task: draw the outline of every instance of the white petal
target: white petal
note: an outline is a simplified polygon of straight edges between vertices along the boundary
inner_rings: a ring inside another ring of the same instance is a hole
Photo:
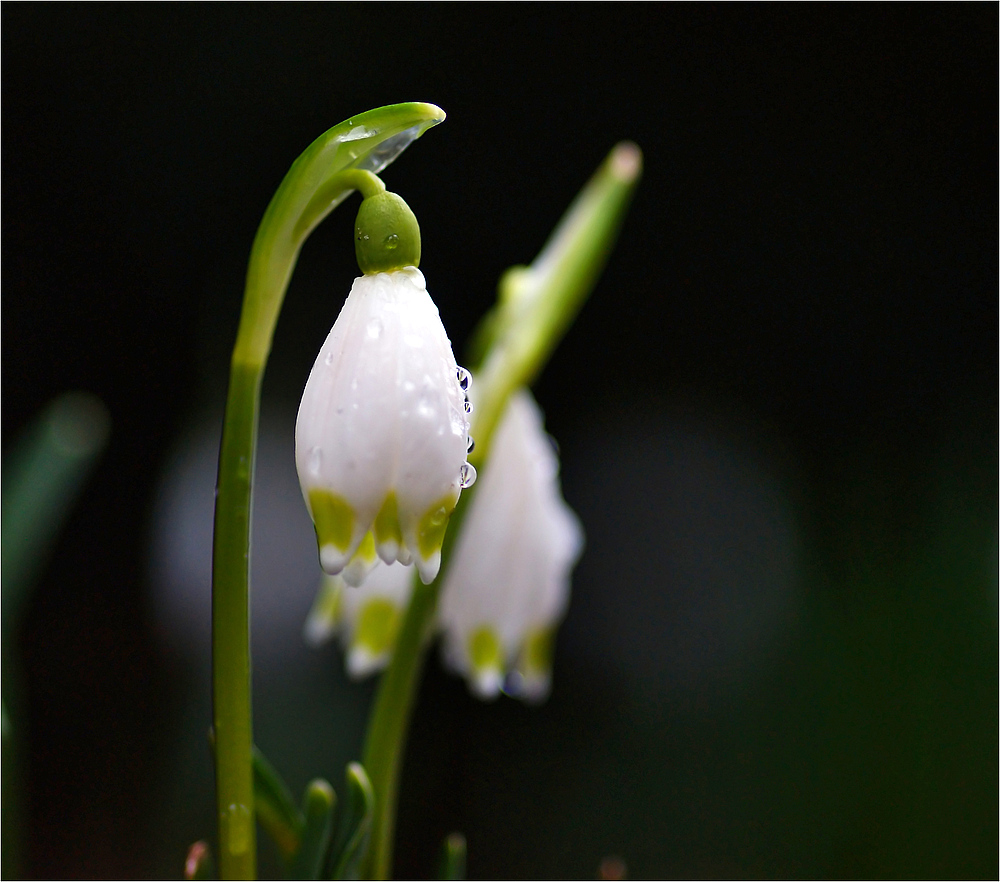
[[[347,584],[343,574],[334,576],[324,574],[317,597],[305,626],[305,638],[310,645],[318,646],[335,633],[339,634],[345,651],[345,667],[350,677],[359,679],[385,667],[390,659],[396,636],[396,630],[408,605],[412,591],[414,569],[400,565],[387,566],[376,560],[363,586],[353,587]],[[365,632],[372,624],[376,624],[374,631]]]
[[[493,439],[491,456],[485,467],[454,552],[440,601],[439,620],[444,631],[444,651],[447,664],[469,677],[476,694],[486,691],[485,670],[477,669],[470,656],[471,637],[485,627],[498,636],[507,668],[516,663],[528,637],[551,629],[562,618],[569,600],[570,571],[582,548],[583,534],[576,518],[561,497],[557,479],[558,461],[543,428],[541,412],[526,391],[512,397]],[[523,696],[530,699],[543,697],[547,688],[548,670],[521,670]]]
[[[374,527],[377,554],[385,562],[414,560],[425,583],[436,575],[440,560],[440,539],[460,492],[460,472],[466,456],[468,425],[452,347],[418,269],[412,268],[358,278],[315,363],[302,396],[296,428],[296,462],[306,502],[321,534],[320,562],[328,573],[339,573],[353,557],[366,533]]]

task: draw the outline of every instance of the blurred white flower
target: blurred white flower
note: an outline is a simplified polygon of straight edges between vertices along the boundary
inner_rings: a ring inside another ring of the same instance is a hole
[[[443,536],[461,489],[475,480],[475,471],[466,462],[469,440],[468,373],[457,366],[449,340],[420,270],[410,266],[397,270],[367,274],[357,280],[315,362],[304,391],[296,424],[296,463],[302,490],[316,529],[322,568],[332,576],[342,572],[348,584],[360,584],[379,557],[386,563],[415,563],[423,581],[428,584],[438,573]]]
[[[527,390],[511,397],[492,441],[491,452],[449,562],[439,606],[439,621],[444,633],[443,650],[446,664],[466,677],[473,692],[481,698],[495,698],[501,689],[528,700],[542,700],[550,687],[552,646],[555,630],[568,605],[571,570],[582,550],[583,534],[579,522],[562,498],[558,480],[558,460],[549,437],[544,432],[541,412]]]
[[[390,659],[400,624],[412,592],[414,568],[397,564],[389,566],[377,562],[362,587],[348,586],[341,575],[332,576],[324,574],[316,599],[305,623],[304,634],[307,644],[317,647],[338,634],[344,647],[346,670],[352,678],[359,679],[384,668]]]

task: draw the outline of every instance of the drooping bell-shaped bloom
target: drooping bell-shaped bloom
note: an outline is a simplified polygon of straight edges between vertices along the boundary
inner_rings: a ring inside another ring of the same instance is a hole
[[[583,532],[576,517],[563,500],[558,481],[558,460],[549,437],[544,433],[541,411],[527,391],[513,395],[494,435],[490,454],[449,563],[439,607],[439,622],[444,633],[443,651],[447,665],[466,677],[473,692],[483,698],[493,698],[502,690],[529,700],[542,700],[549,691],[553,637],[569,601],[570,573],[583,547]]]
[[[414,265],[392,268],[393,249],[404,251],[394,227],[386,226],[384,201],[398,211],[396,195],[386,193],[364,201],[358,223],[358,255],[365,274],[357,279],[315,362],[302,397],[296,425],[296,463],[304,497],[316,529],[322,568],[332,576],[342,572],[349,584],[360,584],[378,557],[386,563],[415,563],[424,583],[432,581],[440,567],[440,550],[448,520],[463,487],[471,484],[476,472],[465,462],[469,445],[468,373],[458,367],[436,306],[427,293],[424,277]],[[369,230],[384,246],[373,260],[368,242]],[[368,226],[361,225],[363,212],[375,217]],[[417,242],[413,260],[419,260],[419,232]]]
[[[345,664],[348,674],[355,679],[359,679],[384,668],[391,657],[400,623],[412,592],[414,573],[413,567],[396,564],[389,566],[377,562],[361,587],[347,585],[342,575],[331,576],[324,573],[317,596],[305,624],[304,633],[307,644],[318,646],[338,634],[345,651]]]

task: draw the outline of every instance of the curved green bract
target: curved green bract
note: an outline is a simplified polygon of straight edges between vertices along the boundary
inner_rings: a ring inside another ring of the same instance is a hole
[[[387,166],[411,143],[428,129],[444,120],[446,114],[435,105],[423,103],[405,103],[378,108],[358,115],[335,126],[316,139],[293,164],[268,206],[254,241],[247,277],[246,293],[235,358],[266,357],[278,312],[300,248],[311,231],[354,189],[362,189],[357,179],[353,183],[335,179],[340,172],[357,171],[377,174]]]
[[[253,879],[256,873],[255,814],[252,767],[249,618],[250,517],[261,382],[283,298],[302,244],[318,223],[355,188],[368,198],[385,190],[376,175],[425,130],[443,120],[444,112],[431,104],[413,103],[388,106],[363,113],[335,126],[311,144],[293,164],[267,208],[255,238],[249,262],[242,313],[233,353],[219,463],[213,547],[213,716],[216,739],[216,792],[219,829],[219,870],[222,879]]]

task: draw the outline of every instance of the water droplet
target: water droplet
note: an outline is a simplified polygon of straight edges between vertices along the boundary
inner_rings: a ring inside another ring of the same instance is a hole
[[[334,360],[335,355],[335,351],[332,349],[328,351],[324,359],[324,363],[328,366],[332,364]]]
[[[470,435],[468,438],[467,450],[467,454],[471,454],[475,447],[475,441]]]
[[[322,449],[317,446],[310,448],[308,460],[308,466],[310,473],[314,476],[318,476],[322,463]]]
[[[420,399],[417,409],[417,413],[424,418],[432,419],[435,415],[436,412],[430,400],[425,396]]]
[[[448,519],[448,513],[444,507],[440,507],[431,515],[430,520],[431,525],[436,526],[441,526]]]
[[[460,386],[464,393],[466,391],[472,386],[472,374],[466,369],[458,365],[457,370],[457,377]]]
[[[384,239],[384,247],[388,250],[393,250],[399,246],[399,236],[393,232]]]
[[[247,807],[240,804],[231,804],[223,814],[222,819],[222,825],[225,830],[228,850],[232,855],[240,855],[245,853],[249,850],[251,841],[251,816]]]
[[[464,401],[464,410],[466,414],[470,414],[473,410],[473,406],[471,402],[467,396]]]
[[[368,322],[366,330],[368,338],[371,339],[377,339],[380,337],[383,330],[383,322],[377,317],[372,319]]]
[[[470,487],[475,483],[477,476],[476,470],[470,463],[466,462],[461,466],[460,473],[460,485],[462,489],[466,489]]]

